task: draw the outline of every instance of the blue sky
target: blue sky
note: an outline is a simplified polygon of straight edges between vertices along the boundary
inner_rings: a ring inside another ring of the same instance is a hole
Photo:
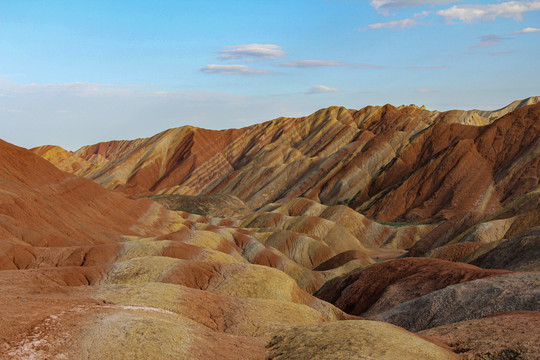
[[[303,116],[333,104],[357,109],[370,105],[415,103],[436,110],[461,109],[496,109],[514,100],[540,94],[540,1],[354,0],[135,1],[41,1],[5,0],[0,3],[0,138],[24,147],[53,143],[73,150],[83,145],[102,141],[150,136],[165,129],[189,124],[214,129],[240,127],[282,116]]]

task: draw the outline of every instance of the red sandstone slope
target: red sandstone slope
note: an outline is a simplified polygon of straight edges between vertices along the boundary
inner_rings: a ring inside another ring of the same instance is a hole
[[[84,147],[72,154],[84,161],[94,163],[75,171],[111,189],[117,189],[132,195],[171,193],[194,195],[219,193],[237,196],[254,210],[272,202],[285,202],[298,197],[307,197],[327,205],[346,204],[376,219],[386,221],[401,219],[409,220],[446,219],[467,211],[492,212],[514,198],[538,187],[538,173],[540,126],[540,104],[520,108],[497,120],[478,117],[475,112],[451,111],[442,113],[412,106],[394,107],[390,105],[353,110],[335,107],[323,109],[305,118],[283,118],[241,129],[213,131],[189,127],[171,129],[147,139],[104,143]],[[53,163],[62,163],[48,156]],[[33,150],[43,153],[43,148]]]
[[[382,219],[392,219],[397,217],[418,218],[422,219],[438,214],[446,219],[463,210],[474,210],[488,213],[500,208],[502,204],[538,188],[539,184],[538,166],[540,157],[540,105],[533,105],[515,111],[484,127],[476,127],[439,123],[433,126],[413,141],[372,185],[369,192],[371,199],[366,202],[355,200],[352,205],[356,205],[364,212]]]
[[[169,213],[150,200],[132,200],[121,194],[107,190],[91,181],[61,171],[48,162],[26,150],[0,140],[0,236],[1,240],[2,266],[15,268],[23,262],[18,256],[23,256],[20,249],[30,246],[43,247],[66,246],[92,244],[105,244],[114,240],[119,240],[122,235],[159,235],[160,229],[167,225]],[[17,247],[20,251],[12,251]]]

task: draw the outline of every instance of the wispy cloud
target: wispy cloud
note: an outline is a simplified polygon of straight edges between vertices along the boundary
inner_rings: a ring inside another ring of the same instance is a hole
[[[150,84],[121,84],[78,82],[54,83],[23,83],[12,81],[7,81],[0,78],[0,90],[6,97],[27,98],[36,98],[48,101],[55,97],[61,100],[65,97],[74,98],[102,98],[109,97],[112,99],[119,99],[123,97],[139,98],[144,97],[150,97],[154,98],[163,96],[174,97],[180,96],[191,100],[200,99],[213,99],[217,96],[238,97],[237,95],[222,93],[216,93],[200,91],[169,91],[157,90],[158,85]],[[54,110],[58,112],[65,112],[72,111],[61,107]]]
[[[227,46],[223,48],[226,50],[222,50],[219,57],[222,59],[241,59],[245,58],[255,60],[273,60],[282,57],[286,55],[281,46],[273,44],[243,44],[245,45]]]
[[[430,89],[417,89],[416,92],[419,93],[431,93],[436,92],[436,90]]]
[[[502,52],[494,52],[488,54],[491,56],[496,56],[507,55],[513,53],[513,51],[506,51]]]
[[[338,92],[342,91],[341,89],[333,88],[328,87],[323,85],[314,85],[316,86],[312,86],[306,93],[307,94],[316,94],[334,92]]]
[[[310,68],[316,67],[335,66],[346,66],[349,64],[345,63],[336,61],[318,60],[301,60],[299,61],[294,61],[277,64],[277,66],[287,67]]]
[[[500,35],[496,34],[492,34],[484,35],[479,37],[480,43],[476,45],[470,47],[471,49],[475,49],[488,47],[498,45],[501,41],[515,39],[510,35],[521,35],[531,33],[539,33],[540,29],[533,28],[525,28],[521,30],[512,32],[505,34]],[[498,54],[500,53],[495,53]]]
[[[360,30],[374,29],[393,28],[408,28],[420,24],[419,19],[428,15],[430,13],[424,10],[423,12],[415,14],[410,18],[400,20],[381,23],[377,23],[368,25],[363,28],[357,29]]]
[[[493,46],[498,44],[502,41],[507,39],[509,38],[504,36],[493,34],[487,34],[489,35],[484,35],[479,37],[480,41],[480,43],[474,46],[470,47],[471,49],[475,49]]]
[[[360,69],[384,69],[388,67],[386,66],[379,65],[363,64],[359,64],[357,65],[352,65],[353,68]]]
[[[31,147],[46,144],[56,144],[68,149],[74,150],[82,145],[113,139],[127,139],[148,136],[169,128],[188,124],[216,129],[222,128],[236,118],[247,118],[252,123],[265,121],[280,116],[289,116],[291,109],[299,111],[298,102],[289,98],[279,101],[265,97],[245,96],[234,94],[199,91],[170,91],[145,85],[120,87],[111,87],[106,84],[86,83],[82,82],[58,84],[38,84],[11,82],[0,78],[0,92],[5,93],[7,97],[0,97],[0,124],[2,139],[20,146]],[[300,105],[302,113],[307,113],[306,106]],[[74,91],[66,89],[79,89]]]
[[[408,28],[419,24],[418,23],[417,21],[413,19],[408,18],[401,20],[397,21],[393,21],[382,23],[377,23],[368,25],[365,27],[358,30],[372,29],[393,28]]]
[[[302,60],[298,61],[293,61],[276,64],[276,66],[285,67],[307,68],[324,67],[337,66],[335,67],[343,66],[347,66],[351,68],[358,69],[382,69],[387,68],[387,66],[367,64],[352,64],[338,61],[318,60]]]
[[[470,23],[478,20],[485,21],[494,20],[499,17],[512,18],[516,20],[521,20],[524,13],[537,10],[540,10],[540,0],[536,0],[532,1],[511,1],[497,4],[475,5],[455,5],[448,9],[438,11],[437,15],[444,17],[446,22],[450,23],[454,20],[459,20],[466,23]]]
[[[142,89],[151,89],[156,85],[136,85],[124,84],[102,83],[80,82],[54,83],[20,83],[12,81],[0,81],[0,89],[5,96],[13,96],[40,93],[48,93],[59,95],[69,94],[75,96],[91,96],[97,94],[120,94]]]
[[[529,27],[521,30],[509,33],[509,35],[515,35],[520,34],[533,33],[540,32],[540,29],[536,28]]]
[[[405,68],[408,69],[421,70],[430,69],[446,69],[450,67],[451,66],[445,65],[434,65],[430,66],[409,66]]]
[[[456,0],[371,0],[370,5],[383,14],[387,14],[388,10],[395,9],[410,7],[418,6],[435,5],[439,5],[451,3],[456,2]]]
[[[210,64],[200,69],[200,71],[209,74],[214,74],[237,75],[261,75],[274,74],[277,73],[269,70],[255,69],[250,67],[246,65],[222,65]]]

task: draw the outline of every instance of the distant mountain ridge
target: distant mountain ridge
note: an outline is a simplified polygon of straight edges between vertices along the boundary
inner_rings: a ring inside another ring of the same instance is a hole
[[[540,103],[540,96],[534,96],[522,100],[518,100],[514,101],[510,104],[500,109],[492,111],[472,110],[477,114],[483,117],[490,119],[494,119],[505,115],[517,109],[521,108],[525,106],[532,105]]]
[[[327,205],[345,204],[367,215],[383,221],[397,220],[416,221],[431,218],[447,219],[459,212],[470,211],[491,212],[538,185],[538,175],[521,171],[537,161],[539,129],[537,118],[540,105],[521,111],[525,105],[539,102],[539,96],[512,103],[503,109],[492,112],[454,110],[445,112],[431,111],[415,106],[369,106],[360,110],[352,110],[341,107],[322,109],[309,116],[300,118],[280,118],[245,128],[216,131],[187,126],[167,130],[152,137],[128,141],[114,141],[85,146],[73,153],[46,147],[35,148],[34,151],[62,169],[89,178],[106,187],[137,196],[164,194],[201,195],[224,194],[236,196],[253,210],[273,202],[285,202],[298,197],[306,197]],[[520,121],[522,126],[517,130],[513,125],[513,121]],[[506,119],[495,118],[499,114],[507,114]],[[398,201],[400,206],[387,206]]]

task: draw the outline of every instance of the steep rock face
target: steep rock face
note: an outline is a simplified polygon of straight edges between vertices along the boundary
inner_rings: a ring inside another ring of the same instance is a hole
[[[77,171],[103,185],[133,195],[166,194],[206,195],[219,193],[237,196],[254,210],[277,200],[283,203],[298,197],[306,197],[328,205],[346,204],[372,217],[386,221],[402,218],[408,220],[447,219],[467,211],[491,212],[500,208],[502,204],[538,187],[539,132],[538,117],[540,104],[522,107],[497,120],[474,121],[479,115],[473,112],[453,111],[442,113],[412,106],[395,107],[386,105],[382,107],[367,107],[358,111],[335,107],[323,109],[305,118],[283,118],[241,129],[214,131],[188,127],[171,129],[150,138],[131,141],[116,141],[83,147],[74,153],[83,162],[92,162],[98,157],[103,160],[100,165]],[[52,162],[66,163],[63,159]]]

